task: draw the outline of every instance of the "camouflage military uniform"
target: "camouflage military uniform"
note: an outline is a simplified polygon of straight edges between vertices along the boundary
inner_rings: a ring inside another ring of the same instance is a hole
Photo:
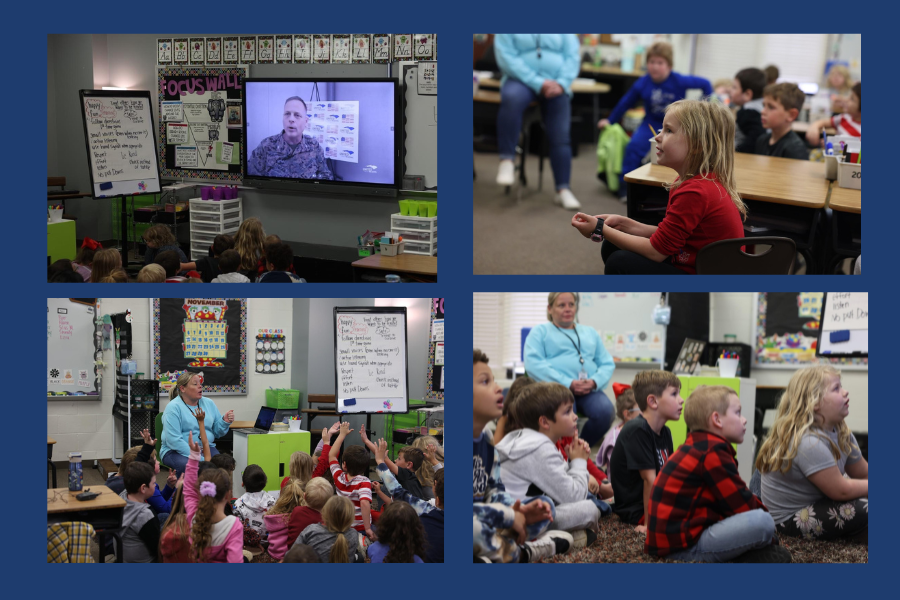
[[[264,139],[253,152],[249,160],[248,174],[262,176],[333,180],[333,175],[326,164],[323,151],[316,140],[312,136],[303,135],[301,142],[294,148],[284,140],[283,135],[280,133]]]

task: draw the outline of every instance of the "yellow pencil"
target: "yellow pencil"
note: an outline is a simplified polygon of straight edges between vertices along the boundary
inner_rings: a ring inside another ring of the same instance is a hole
[[[657,134],[653,128],[651,124],[648,123],[648,127],[650,128],[652,133],[653,133],[653,137],[656,137],[657,135]]]

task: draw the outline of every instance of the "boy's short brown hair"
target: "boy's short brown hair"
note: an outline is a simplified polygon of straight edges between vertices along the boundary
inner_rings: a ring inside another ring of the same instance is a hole
[[[517,426],[539,431],[539,420],[542,415],[555,423],[557,409],[567,403],[574,404],[574,396],[571,390],[559,383],[545,382],[538,382],[524,388],[517,397],[515,403],[510,409],[509,419],[519,425]]]
[[[235,249],[227,249],[219,257],[218,265],[221,273],[226,274],[236,272],[240,266],[240,255]]]
[[[636,404],[635,397],[633,389],[627,389],[616,398],[616,416],[623,420],[624,420],[624,412],[633,408]]]
[[[155,475],[155,470],[147,463],[135,461],[128,465],[122,474],[126,492],[132,494],[138,493],[143,485],[151,486]]]
[[[673,49],[670,43],[662,41],[658,41],[650,46],[647,51],[647,62],[651,57],[656,56],[662,58],[666,61],[671,69],[673,66]]]
[[[757,68],[745,68],[738,72],[735,77],[741,88],[742,92],[749,90],[753,93],[752,100],[760,99],[767,84],[766,74],[761,70]]]
[[[785,82],[767,85],[763,92],[763,96],[771,97],[782,105],[786,110],[797,109],[798,111],[802,109],[806,97],[804,92],[794,83]]]
[[[180,258],[177,252],[173,250],[168,250],[158,254],[156,257],[154,262],[162,266],[166,273],[167,278],[175,276],[178,272],[180,268]]]
[[[401,453],[404,457],[404,460],[412,464],[413,471],[418,471],[424,460],[424,455],[421,449],[410,446],[405,446],[398,451],[398,457]]]
[[[123,455],[120,462],[118,474],[123,476],[126,468],[133,462],[134,462],[142,446],[135,446],[128,449]]]
[[[778,78],[780,74],[778,67],[774,65],[769,65],[763,69],[766,76],[767,83],[772,84],[776,83]]]
[[[724,415],[728,407],[728,399],[730,395],[737,395],[733,389],[723,385],[712,386],[702,385],[695,390],[686,401],[684,407],[684,419],[689,431],[707,431],[709,416],[714,412]]]
[[[434,480],[434,495],[440,500],[442,507],[444,502],[444,469],[440,469],[435,473]]]
[[[355,445],[345,447],[343,455],[343,462],[345,462],[347,474],[351,476],[365,475],[368,471],[370,461],[368,453],[363,446]]]
[[[679,390],[681,389],[681,382],[675,374],[664,370],[653,370],[651,371],[643,371],[637,374],[632,384],[635,400],[639,408],[644,412],[647,408],[647,399],[649,395],[653,395],[657,397],[661,396],[666,389],[670,386],[674,387]]]
[[[479,349],[473,349],[473,365],[477,363],[482,362],[487,364],[489,360],[487,356]]]

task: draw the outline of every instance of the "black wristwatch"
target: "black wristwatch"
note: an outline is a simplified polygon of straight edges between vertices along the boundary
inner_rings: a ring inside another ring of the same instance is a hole
[[[590,239],[595,242],[602,242],[604,238],[603,239],[602,231],[604,224],[604,219],[598,217],[597,225],[593,233],[591,234]]]

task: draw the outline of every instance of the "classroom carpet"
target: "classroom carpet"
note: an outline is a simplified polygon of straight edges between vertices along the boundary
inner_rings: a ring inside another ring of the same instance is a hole
[[[643,553],[644,535],[636,533],[633,526],[622,522],[616,515],[600,519],[598,538],[593,545],[567,555],[557,556],[539,562],[548,563],[637,563],[680,562],[676,561],[661,560]],[[827,542],[780,536],[781,544],[790,551],[794,563],[868,563],[868,545],[843,541]]]
[[[539,156],[529,155],[526,162],[528,185],[524,188],[521,201],[517,200],[518,182],[509,195],[495,181],[499,162],[497,154],[474,152],[476,178],[473,183],[473,274],[603,274],[600,246],[581,236],[570,224],[575,212],[552,204],[555,188],[549,158],[544,160],[544,178],[542,189],[537,189]],[[571,190],[582,205],[581,211],[590,214],[626,214],[626,205],[618,200],[596,176],[596,147],[582,144],[579,154],[572,161]]]

